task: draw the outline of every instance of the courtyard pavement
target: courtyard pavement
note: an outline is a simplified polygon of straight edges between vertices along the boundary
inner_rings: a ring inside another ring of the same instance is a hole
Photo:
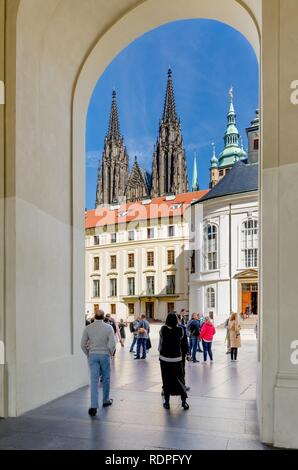
[[[89,407],[89,388],[85,387],[19,417],[0,421],[0,449],[21,449],[72,450],[76,449],[89,450],[93,449],[116,450],[166,450],[190,450],[197,449],[212,450],[219,449],[254,450],[267,448],[259,442],[256,403],[256,368],[257,346],[253,330],[242,331],[242,347],[239,353],[239,362],[231,363],[230,358],[225,353],[224,335],[226,331],[218,329],[214,343],[214,364],[186,363],[186,383],[191,386],[188,402],[191,408],[187,411],[183,410],[178,397],[171,397],[171,409],[167,411],[162,406],[161,383],[157,347],[159,325],[153,325],[151,336],[153,346],[146,360],[135,361],[129,352],[130,332],[124,349],[118,345],[116,357],[113,361],[112,369],[111,396],[114,400],[113,406],[100,409],[96,418],[92,419],[86,414]],[[198,359],[202,360],[202,355],[198,353]]]

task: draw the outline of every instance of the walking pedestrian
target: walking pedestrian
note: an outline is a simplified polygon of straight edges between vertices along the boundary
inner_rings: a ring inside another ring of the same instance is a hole
[[[213,358],[212,347],[213,338],[216,332],[215,328],[209,316],[207,316],[206,315],[204,324],[203,324],[201,329],[200,336],[202,340],[203,348],[204,363],[208,362],[207,361],[207,356],[209,356],[210,360],[210,362],[213,362]]]
[[[238,316],[236,313],[232,313],[230,317],[229,324],[230,343],[231,347],[231,360],[233,361],[237,361],[238,350],[241,346],[241,336],[240,331],[241,327],[238,320]]]
[[[138,325],[137,346],[137,351],[135,359],[146,359],[147,349],[147,341],[149,336],[150,328],[149,322],[146,319],[146,315],[142,314]],[[141,352],[142,349],[142,357],[140,356]]]
[[[88,411],[89,415],[93,417],[96,415],[98,407],[98,387],[100,374],[102,375],[103,383],[103,408],[112,405],[113,401],[110,397],[110,360],[115,351],[116,347],[115,337],[113,329],[110,325],[104,322],[105,313],[101,310],[97,310],[95,314],[94,322],[87,326],[86,326],[81,339],[81,347],[88,359],[90,370],[91,394],[91,406]]]
[[[169,313],[166,320],[165,325],[161,327],[160,332],[159,350],[160,356],[159,356],[164,396],[164,401],[163,405],[165,409],[170,409],[170,396],[181,396],[182,406],[186,411],[189,407],[187,400],[187,395],[182,365],[182,348],[181,344],[184,333],[182,329],[178,324],[177,314]]]
[[[118,325],[121,340],[120,340],[122,348],[123,347],[124,347],[126,336],[125,328],[127,328],[127,323],[122,319],[120,319],[120,321]]]
[[[134,320],[134,321],[130,323],[130,331],[133,335],[133,340],[130,349],[130,353],[132,353],[134,352],[134,348],[137,343],[138,331],[138,326],[140,319],[140,317]]]
[[[201,313],[199,313],[198,317],[200,325],[200,330],[201,330],[203,323],[204,325],[205,318],[203,314]],[[197,351],[198,352],[202,353],[203,351],[201,347],[201,341],[200,336],[198,336],[198,340]]]
[[[187,326],[187,330],[189,331],[190,338],[189,336],[190,342],[190,353],[192,358],[192,362],[194,363],[199,362],[196,358],[198,339],[200,332],[200,323],[198,318],[198,314],[194,313],[192,315],[192,319],[188,322]]]

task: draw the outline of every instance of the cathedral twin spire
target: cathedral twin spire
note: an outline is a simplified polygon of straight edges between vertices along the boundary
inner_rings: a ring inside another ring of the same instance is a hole
[[[104,149],[101,162],[99,162],[96,200],[96,206],[103,204],[110,204],[123,198],[129,201],[137,200],[146,197],[157,197],[172,192],[178,194],[188,191],[187,171],[185,153],[180,126],[180,121],[177,116],[175,102],[172,76],[172,72],[169,68],[163,115],[159,128],[159,133],[153,155],[152,168],[152,176],[140,168],[136,160],[131,173],[129,173],[129,159],[120,130],[116,98],[116,91],[112,92],[112,102],[108,130],[105,140]]]

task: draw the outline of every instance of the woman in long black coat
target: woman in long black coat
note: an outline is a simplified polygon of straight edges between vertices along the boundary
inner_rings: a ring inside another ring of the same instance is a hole
[[[187,396],[185,383],[182,364],[182,358],[181,343],[184,333],[183,329],[178,326],[178,322],[177,315],[171,312],[167,317],[165,325],[161,328],[160,332],[159,353],[161,371],[164,395],[164,408],[169,409],[170,407],[170,396],[181,396],[182,406],[185,410],[189,409],[188,403],[186,402]]]

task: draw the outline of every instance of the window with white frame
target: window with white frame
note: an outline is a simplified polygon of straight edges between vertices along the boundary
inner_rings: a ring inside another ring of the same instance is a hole
[[[147,276],[146,279],[146,285],[147,295],[154,295],[155,287],[154,276]]]
[[[241,228],[241,268],[253,268],[257,267],[258,263],[258,219],[248,219],[242,223]]]
[[[100,297],[100,281],[98,280],[93,280],[93,297],[96,298]]]
[[[168,226],[168,237],[174,237],[175,235],[175,227],[173,225],[169,225],[171,226]]]
[[[135,234],[134,230],[130,230],[128,233],[128,239],[129,241],[133,241],[135,238]]]
[[[135,278],[133,277],[128,277],[128,295],[135,295]]]
[[[218,269],[218,227],[214,224],[207,224],[204,229],[204,249],[205,269],[209,271]]]
[[[113,278],[114,279],[110,279],[110,296],[112,297],[116,297],[117,295],[117,279]]]
[[[211,287],[208,287],[206,291],[206,301],[207,307],[208,309],[215,308],[215,289]]]
[[[154,237],[154,228],[152,227],[148,228],[147,229],[147,238],[149,239],[153,239]]]
[[[117,234],[115,233],[111,233],[111,243],[116,243],[117,241]]]
[[[175,294],[175,275],[168,275],[167,278],[166,293],[169,294]]]

